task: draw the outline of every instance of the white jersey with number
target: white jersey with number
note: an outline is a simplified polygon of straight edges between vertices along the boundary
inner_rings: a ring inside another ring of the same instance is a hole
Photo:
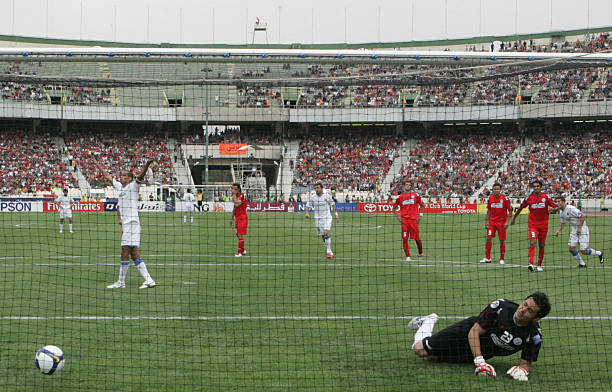
[[[138,206],[139,184],[135,181],[133,181],[124,187],[120,182],[113,178],[113,185],[118,192],[118,205],[121,217],[121,221],[123,225],[133,222],[140,224],[138,212]]]
[[[332,197],[329,193],[324,193],[320,196],[317,195],[315,191],[311,192],[307,207],[313,211],[315,219],[322,219],[331,218],[331,209],[334,204]]]
[[[580,223],[580,220],[583,214],[579,209],[574,206],[570,205],[566,205],[566,207],[561,211],[560,216],[560,222],[565,223],[569,222],[572,234],[576,234],[578,228]],[[585,221],[581,230],[583,232],[588,229]]]
[[[71,211],[71,203],[72,199],[68,196],[61,195],[56,198],[56,202],[60,203],[59,204],[60,212],[64,212]]]

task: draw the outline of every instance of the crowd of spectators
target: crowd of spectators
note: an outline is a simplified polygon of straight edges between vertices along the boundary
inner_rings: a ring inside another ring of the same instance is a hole
[[[53,97],[57,96],[62,104],[79,105],[102,104],[111,104],[115,103],[111,95],[111,90],[98,88],[78,86],[49,86],[47,92],[42,84],[24,84],[7,81],[0,81],[0,97],[5,100],[24,101],[48,101]],[[3,64],[4,68],[0,68],[0,73],[15,75],[27,75],[34,76],[38,74],[36,63],[7,62]]]
[[[561,193],[571,194],[575,197],[610,197],[610,169],[612,165],[612,133],[602,130],[600,131],[567,131],[557,132],[553,134],[543,133],[531,137],[531,141],[520,156],[513,156],[506,170],[500,174],[499,180],[503,183],[508,195],[522,197],[530,192],[529,184],[532,179],[539,178],[544,182],[548,191],[554,194]]]
[[[597,84],[593,89],[589,97],[589,101],[598,101],[606,99],[612,98],[612,88],[611,90],[612,82],[612,74],[608,71],[605,76],[601,76]]]
[[[250,86],[252,87],[246,87],[238,91],[237,107],[270,107],[273,101],[277,100],[280,104],[281,100],[281,93],[278,88],[256,87]]]
[[[391,186],[392,193],[401,192],[403,180],[409,180],[413,182],[413,187],[425,197],[471,197],[490,178],[495,174],[497,169],[517,147],[519,140],[514,132],[506,131],[499,131],[495,132],[483,131],[462,132],[456,129],[447,131],[443,130],[423,131],[415,132],[412,137],[416,142],[416,146],[410,149],[408,161],[403,166]]]
[[[77,184],[67,163],[63,161],[61,148],[54,143],[52,138],[49,134],[37,133],[33,131],[15,130],[1,130],[0,135],[0,194],[8,194],[50,192],[52,188],[75,188]]]
[[[565,52],[563,53],[585,52],[589,53],[594,52],[607,51],[611,49],[612,40],[609,32],[605,32],[598,34],[587,34],[583,40],[578,39],[574,41],[554,42],[547,44],[536,44],[535,40],[526,41],[516,40],[518,41],[503,42],[500,44],[499,51],[506,52]],[[491,44],[491,51],[494,51],[494,44]]]
[[[102,176],[93,163],[92,155],[113,175],[117,176],[126,170],[139,171],[148,159],[155,159],[156,163],[151,168],[145,179],[150,182],[154,182],[162,184],[176,184],[177,180],[173,168],[173,163],[166,145],[164,134],[151,130],[144,132],[131,132],[127,130],[120,131],[76,130],[65,135],[65,142],[69,149],[75,157],[83,173],[92,187],[103,187],[111,185]]]
[[[326,130],[310,132],[302,137],[294,172],[294,186],[305,187],[312,186],[318,182],[322,182],[326,188],[333,188],[339,192],[348,191],[373,191],[379,188],[393,161],[398,155],[397,149],[401,142],[401,138],[388,134],[384,134],[368,129],[361,130],[353,129],[350,133],[333,134]]]

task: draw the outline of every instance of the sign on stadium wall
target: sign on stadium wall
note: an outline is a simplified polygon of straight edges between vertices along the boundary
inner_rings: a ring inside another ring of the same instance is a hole
[[[247,144],[245,143],[220,143],[219,146],[219,153],[222,155],[246,155],[247,151]]]
[[[356,203],[336,203],[336,209],[338,212],[345,213],[349,213],[358,212],[358,204]],[[296,211],[299,212],[305,212],[305,208],[307,203],[301,202],[297,203],[298,207]]]
[[[139,201],[138,204],[138,212],[162,212],[166,210],[166,206],[165,202],[161,201]],[[116,202],[107,202],[101,203],[99,204],[103,204],[103,211],[117,211],[118,203]],[[79,211],[74,209],[73,209],[73,211]]]
[[[72,212],[101,212],[105,211],[105,202],[71,202]],[[55,202],[43,202],[43,212],[57,212],[60,210]]]
[[[0,212],[43,212],[43,202],[16,201],[2,201],[0,204]]]
[[[425,213],[439,213],[462,214],[470,214],[477,213],[477,204],[459,203],[425,203]],[[392,213],[394,210],[394,205],[391,203],[358,203],[357,206],[358,212],[363,213]]]
[[[247,212],[294,212],[298,209],[297,207],[297,203],[291,203],[269,202],[247,202]]]

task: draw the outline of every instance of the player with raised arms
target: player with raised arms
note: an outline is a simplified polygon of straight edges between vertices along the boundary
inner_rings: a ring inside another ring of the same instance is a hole
[[[576,207],[566,203],[565,197],[561,196],[556,196],[555,200],[559,206],[560,210],[560,228],[553,234],[557,237],[569,221],[570,226],[569,251],[578,263],[578,268],[586,268],[587,266],[581,256],[581,252],[584,255],[590,255],[599,257],[600,264],[604,262],[604,257],[603,252],[589,248],[589,242],[590,238],[589,229],[586,223],[586,215]],[[580,252],[575,249],[579,244]]]
[[[238,239],[238,250],[234,257],[241,257],[247,253],[245,249],[245,241],[244,236],[247,235],[248,222],[247,205],[248,200],[241,191],[241,187],[239,183],[234,183],[231,188],[232,196],[232,201],[234,205],[230,221],[230,226],[233,226],[235,221],[236,235]]]
[[[69,221],[69,232],[74,234],[73,227],[72,212],[71,203],[72,199],[68,195],[68,189],[64,187],[63,191],[63,195],[57,197],[56,201],[56,205],[59,211],[59,229],[60,227],[59,233],[63,233],[64,223],[66,217]]]
[[[186,223],[187,219],[187,213],[191,214],[190,215],[190,223],[194,223],[194,211],[195,207],[196,197],[191,191],[190,189],[187,189],[184,195],[183,199],[185,203],[186,208],[185,210],[183,219],[183,223]]]
[[[492,240],[497,232],[499,237],[500,245],[500,256],[499,263],[504,265],[506,246],[505,242],[507,238],[506,230],[509,225],[512,209],[510,202],[501,192],[502,187],[500,183],[493,184],[493,192],[489,197],[487,205],[487,215],[485,227],[486,229],[486,238],[485,257],[479,262],[484,263],[491,263],[491,258]]]
[[[497,356],[508,356],[522,350],[520,363],[506,372],[516,380],[527,381],[533,362],[537,361],[542,342],[542,334],[538,321],[550,312],[551,307],[548,297],[543,292],[533,292],[520,305],[509,300],[501,299],[492,302],[477,316],[468,318],[450,326],[433,335],[433,330],[439,318],[435,313],[427,316],[416,317],[411,320],[408,327],[417,330],[412,348],[415,354],[426,360],[436,360],[441,362],[462,363],[475,363],[475,375],[497,376],[494,367],[485,361]]]
[[[539,248],[539,253],[537,271],[543,271],[542,262],[543,262],[545,245],[548,231],[549,219],[549,208],[557,208],[557,206],[551,198],[546,194],[542,192],[542,182],[539,180],[534,180],[531,184],[533,191],[522,203],[515,213],[512,220],[511,224],[514,225],[516,219],[524,208],[528,207],[530,211],[528,221],[529,249],[529,262],[528,269],[534,272],[534,266],[535,246],[537,241]]]
[[[333,258],[334,254],[331,247],[331,235],[330,235],[333,219],[331,213],[331,209],[333,211],[338,222],[339,222],[339,215],[336,209],[336,206],[330,193],[324,192],[322,183],[315,183],[314,190],[310,194],[309,200],[305,207],[305,216],[308,220],[311,217],[309,211],[312,209],[314,213],[315,229],[316,227],[317,235],[321,235],[326,251],[326,258]]]
[[[140,247],[141,227],[138,212],[139,183],[143,180],[146,173],[150,166],[155,161],[152,159],[148,160],[145,165],[140,174],[135,178],[134,173],[130,171],[123,172],[117,180],[110,175],[93,157],[94,163],[105,179],[113,184],[118,193],[118,210],[119,222],[122,228],[121,251],[121,259],[119,276],[118,281],[108,286],[108,289],[125,288],[125,282],[130,263],[130,256],[144,280],[143,284],[139,288],[141,289],[152,288],[156,286],[156,282],[152,279],[145,264],[140,255]]]
[[[416,243],[418,251],[418,256],[422,258],[423,250],[422,241],[419,232],[419,222],[425,210],[424,205],[419,195],[412,191],[412,182],[407,179],[404,183],[404,192],[399,195],[394,204],[394,214],[402,226],[402,240],[404,252],[406,257],[406,261],[411,261],[408,240],[413,238]]]

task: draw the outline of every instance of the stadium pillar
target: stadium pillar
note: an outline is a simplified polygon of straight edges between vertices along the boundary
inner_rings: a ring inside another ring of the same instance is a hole
[[[207,81],[205,88],[205,182],[205,200],[209,201],[208,195],[209,175],[209,85]],[[207,65],[206,69],[205,78],[208,81],[208,71],[209,67]]]
[[[67,120],[60,120],[60,129],[63,135],[67,130]]]
[[[39,119],[34,119],[32,122],[32,128],[33,132],[36,132],[39,126],[40,126],[41,120]]]

